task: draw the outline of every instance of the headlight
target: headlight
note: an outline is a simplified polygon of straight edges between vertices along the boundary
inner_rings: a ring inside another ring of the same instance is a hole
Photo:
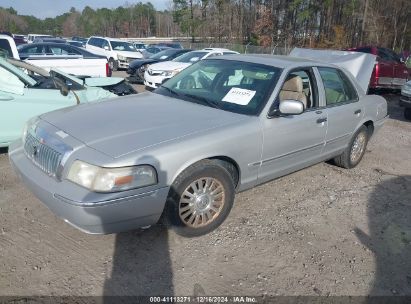
[[[121,55],[119,55],[117,56],[118,60],[126,61],[127,59],[127,58]]]
[[[100,167],[76,160],[72,165],[67,176],[67,179],[79,185],[96,192],[113,192],[126,190],[153,185],[157,183],[157,175],[154,168],[148,165],[141,165],[132,167],[110,168],[106,168]]]
[[[34,131],[36,127],[36,126],[40,119],[36,116],[27,121],[23,129],[22,138],[24,144],[26,139],[26,138],[29,131],[32,130]]]
[[[174,70],[172,71],[163,71],[161,74],[161,76],[171,77],[179,73],[179,70]]]

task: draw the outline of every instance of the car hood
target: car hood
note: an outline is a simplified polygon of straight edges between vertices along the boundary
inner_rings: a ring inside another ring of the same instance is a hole
[[[159,62],[159,60],[151,59],[147,58],[149,59],[139,59],[132,61],[129,65],[130,68],[134,68],[135,69],[140,67],[144,65],[145,64],[149,64]]]
[[[115,50],[115,52],[119,55],[129,58],[141,58],[143,57],[141,53],[139,52],[133,52],[123,51],[119,51]]]
[[[116,158],[142,149],[197,133],[202,132],[246,119],[247,116],[233,113],[184,101],[154,93],[147,92],[132,96],[118,98],[114,101],[110,101],[94,104],[84,104],[74,107],[67,108],[45,114],[41,118],[92,148],[112,157]]]
[[[178,70],[182,70],[186,68],[192,64],[193,63],[189,63],[170,61],[163,61],[165,62],[161,62],[150,65],[149,69],[153,70],[154,71],[167,71]]]

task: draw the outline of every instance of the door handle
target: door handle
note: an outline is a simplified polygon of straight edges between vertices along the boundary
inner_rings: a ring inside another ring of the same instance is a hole
[[[359,109],[355,111],[354,114],[356,115],[361,113],[361,109]]]
[[[316,123],[317,122],[319,124],[327,121],[327,118],[325,117],[324,117],[317,119]]]
[[[1,96],[0,94],[0,101],[10,101],[15,99],[11,96]]]

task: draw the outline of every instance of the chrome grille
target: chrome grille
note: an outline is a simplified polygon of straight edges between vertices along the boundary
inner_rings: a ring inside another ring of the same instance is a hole
[[[25,154],[31,159],[33,163],[37,166],[43,171],[50,176],[56,177],[62,157],[62,154],[49,147],[40,140],[36,138],[29,133],[26,138],[24,146]]]

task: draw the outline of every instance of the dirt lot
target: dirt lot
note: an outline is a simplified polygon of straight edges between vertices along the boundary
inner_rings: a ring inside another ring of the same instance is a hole
[[[240,194],[236,198],[235,205],[227,221],[214,233],[197,239],[184,239],[160,226],[116,235],[94,236],[84,234],[57,218],[22,186],[11,170],[6,153],[0,154],[0,295],[205,295],[393,295],[411,295],[411,124],[403,120],[397,96],[388,95],[391,118],[380,132],[372,139],[362,163],[354,170],[345,170],[326,163],[314,166]]]

